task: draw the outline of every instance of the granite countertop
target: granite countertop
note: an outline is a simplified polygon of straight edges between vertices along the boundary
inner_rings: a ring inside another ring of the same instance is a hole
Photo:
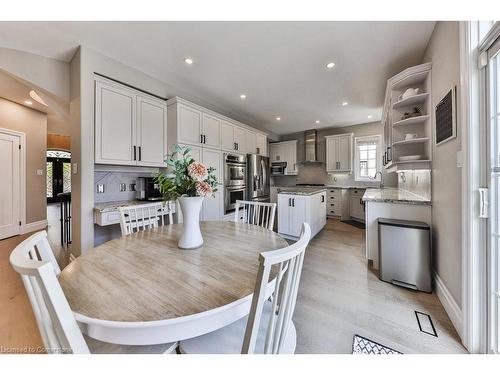
[[[105,212],[116,211],[120,207],[132,205],[137,205],[151,203],[160,203],[163,201],[147,201],[131,200],[129,201],[123,201],[103,202],[99,202],[94,204],[94,211],[97,211],[102,213]]]
[[[431,205],[431,201],[416,194],[401,189],[395,188],[389,188],[379,189],[369,188],[365,191],[362,200],[366,202],[369,201],[402,204],[429,205]]]
[[[306,187],[283,187],[278,193],[278,194],[282,194],[297,195],[309,196],[317,194],[324,192],[326,192],[327,189],[323,187],[317,187],[313,189]]]
[[[289,189],[287,188],[303,188],[307,189],[318,188],[329,189],[327,188],[347,189],[370,189],[375,187],[363,186],[348,186],[328,185],[321,186],[315,185],[310,185],[290,186],[278,185],[274,185],[270,187],[282,189],[283,188]]]

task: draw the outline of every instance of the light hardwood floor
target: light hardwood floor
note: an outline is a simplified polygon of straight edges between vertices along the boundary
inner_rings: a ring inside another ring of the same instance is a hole
[[[365,231],[333,219],[328,219],[326,227],[311,241],[305,255],[304,266],[294,319],[297,331],[297,353],[351,353],[353,334],[358,334],[405,353],[464,353],[465,349],[436,295],[412,291],[380,281],[375,273],[367,265],[365,257]],[[420,332],[415,316],[415,310],[430,314],[438,334],[438,338]]]
[[[306,253],[296,310],[293,318],[297,331],[297,353],[350,353],[354,333],[361,335],[406,353],[466,353],[455,330],[435,294],[420,293],[397,287],[380,281],[374,272],[368,268],[364,256],[364,230],[337,221],[329,219],[324,230],[313,239]],[[26,235],[0,241],[0,348],[36,348],[42,345],[35,321],[20,278],[11,267],[8,260],[10,252]],[[420,332],[415,316],[415,310],[431,314],[438,334],[437,338]]]

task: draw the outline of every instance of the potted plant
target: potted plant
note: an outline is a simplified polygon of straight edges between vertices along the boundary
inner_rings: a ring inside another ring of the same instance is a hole
[[[167,172],[158,172],[155,176],[155,182],[157,183],[165,201],[174,200],[178,200],[183,216],[183,224],[182,233],[178,245],[180,249],[194,249],[203,245],[203,240],[200,229],[200,212],[204,198],[208,197],[212,197],[217,190],[217,179],[214,173],[215,169],[211,167],[207,168],[204,164],[195,161],[191,155],[189,147],[182,147],[175,144],[175,151],[167,156],[166,162],[167,166]]]

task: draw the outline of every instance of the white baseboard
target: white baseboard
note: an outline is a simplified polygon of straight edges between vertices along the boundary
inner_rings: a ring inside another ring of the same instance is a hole
[[[22,229],[22,234],[28,233],[31,232],[38,231],[42,230],[46,228],[48,224],[47,220],[36,221],[38,222],[27,223],[25,224]]]
[[[438,274],[434,271],[434,277],[436,293],[438,298],[442,304],[444,308],[455,328],[460,337],[462,338],[462,311]]]

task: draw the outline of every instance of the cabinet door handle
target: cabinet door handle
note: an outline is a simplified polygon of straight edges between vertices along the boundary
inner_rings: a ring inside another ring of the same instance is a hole
[[[260,154],[260,149],[258,146],[256,149],[256,153],[259,154]]]
[[[134,161],[136,160],[136,146],[134,145],[133,147]]]
[[[321,195],[321,201],[322,203],[325,202],[325,196]]]
[[[203,134],[200,134],[200,143],[203,143]]]
[[[142,158],[141,155],[141,151],[142,147],[140,146],[138,147],[139,151],[139,160],[140,162]]]
[[[292,207],[295,207],[295,200],[293,197],[292,202]]]
[[[291,198],[289,198],[289,203],[288,201],[289,204],[289,208],[291,205]]]
[[[236,149],[239,150],[239,143],[236,143]]]
[[[389,147],[387,149],[387,154],[386,161],[387,163],[391,161],[392,161],[392,149],[393,148]]]

